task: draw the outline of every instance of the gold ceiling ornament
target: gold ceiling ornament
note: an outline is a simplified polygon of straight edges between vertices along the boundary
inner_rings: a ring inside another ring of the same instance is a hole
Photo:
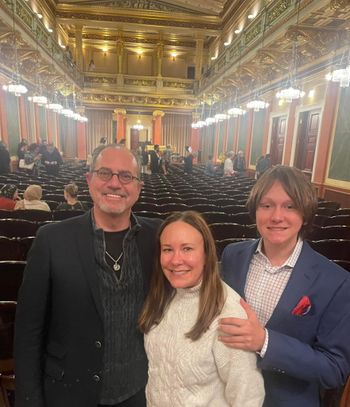
[[[350,0],[331,0],[330,5],[330,9],[333,10],[339,10],[343,9],[348,6],[350,6]]]
[[[66,97],[72,94],[73,94],[74,90],[74,86],[72,84],[62,83],[58,83],[55,88],[64,96]]]
[[[157,116],[161,117],[164,117],[165,113],[163,111],[159,110],[155,110],[155,112],[154,110],[152,114],[154,118],[155,117],[159,117]]]

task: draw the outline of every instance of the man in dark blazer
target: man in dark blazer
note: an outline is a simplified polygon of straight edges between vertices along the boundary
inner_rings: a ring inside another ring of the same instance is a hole
[[[15,343],[16,407],[85,407],[108,406],[146,407],[144,389],[147,379],[147,361],[143,345],[143,337],[137,328],[138,315],[143,303],[152,269],[155,235],[160,221],[135,217],[131,212],[131,208],[138,198],[142,185],[136,159],[127,149],[115,145],[106,145],[95,152],[87,179],[94,206],[91,211],[79,217],[42,227],[39,231],[29,255],[17,307]]]
[[[151,150],[150,153],[150,169],[152,174],[155,174],[160,172],[160,164],[159,145],[157,144],[154,145],[154,150]]]
[[[311,185],[298,170],[280,166],[269,170],[261,177],[253,188],[247,206],[257,225],[261,239],[227,246],[222,255],[222,271],[224,280],[248,302],[241,301],[247,313],[248,320],[229,318],[221,320],[221,330],[229,336],[219,338],[232,347],[258,352],[258,367],[262,369],[264,378],[266,395],[264,407],[317,407],[321,406],[320,393],[321,388],[333,388],[343,386],[350,371],[350,277],[347,272],[313,250],[302,238],[305,228],[311,223],[317,203],[312,197]]]

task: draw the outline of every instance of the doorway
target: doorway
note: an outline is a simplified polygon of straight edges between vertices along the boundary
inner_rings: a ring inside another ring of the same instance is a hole
[[[286,116],[273,117],[271,136],[271,145],[270,149],[271,159],[271,164],[273,165],[282,164],[284,147],[285,142],[286,124]]]
[[[320,110],[318,109],[316,110],[312,110],[301,112],[299,115],[299,120],[297,134],[297,140],[295,152],[294,166],[298,168],[307,174],[311,177],[313,166],[320,120]]]

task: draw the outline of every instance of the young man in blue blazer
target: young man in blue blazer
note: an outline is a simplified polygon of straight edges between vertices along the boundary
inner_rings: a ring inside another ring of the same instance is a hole
[[[256,222],[261,239],[227,246],[222,255],[222,271],[224,280],[246,300],[241,300],[247,314],[247,320],[228,318],[221,320],[221,340],[231,347],[255,351],[259,354],[258,365],[263,371],[266,395],[263,407],[317,407],[321,406],[320,389],[338,387],[345,383],[350,371],[350,277],[347,272],[313,250],[303,239],[307,227],[311,225],[317,206],[317,198],[311,184],[300,170],[289,167],[277,166],[267,171],[257,182],[253,188],[247,203],[248,210]]]

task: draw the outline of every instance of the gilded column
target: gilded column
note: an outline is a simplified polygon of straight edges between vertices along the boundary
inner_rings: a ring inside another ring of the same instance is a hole
[[[75,34],[76,42],[75,40],[76,52],[76,61],[77,67],[81,72],[83,69],[83,61],[82,42],[82,32],[83,26],[77,25],[75,27]]]
[[[197,155],[200,148],[200,129],[198,128],[191,128],[191,132],[190,145],[192,149],[192,151],[196,153],[196,155]],[[192,122],[194,122],[198,121],[200,116],[199,115],[198,113],[193,112],[192,115]],[[198,155],[197,158],[198,160]]]
[[[200,79],[201,75],[202,68],[203,62],[203,53],[204,39],[202,38],[197,38],[196,41],[196,54],[195,58],[196,62],[195,69],[195,79],[198,80]]]
[[[153,137],[153,144],[157,144],[161,145],[162,143],[162,116],[163,118],[165,114],[164,112],[159,110],[155,110],[153,113],[153,119],[154,123],[153,130],[154,130]]]
[[[116,121],[117,126],[116,127],[116,134],[114,135],[115,139],[119,144],[120,140],[125,139],[126,131],[126,119],[126,110],[124,109],[114,109],[113,114],[113,120]]]
[[[82,122],[78,121],[76,122],[77,144],[76,148],[77,154],[77,158],[82,160],[86,160],[87,156],[87,147],[86,126],[86,122]],[[82,115],[85,115],[85,106],[81,106],[76,108],[76,112]]]
[[[157,70],[156,75],[159,77],[163,76],[162,75],[162,60],[164,52],[164,46],[162,42],[159,42],[157,45],[157,55],[156,53],[157,59]]]
[[[117,74],[122,74],[123,72],[123,68],[124,50],[124,43],[123,39],[121,35],[118,35],[116,42],[117,61]]]

